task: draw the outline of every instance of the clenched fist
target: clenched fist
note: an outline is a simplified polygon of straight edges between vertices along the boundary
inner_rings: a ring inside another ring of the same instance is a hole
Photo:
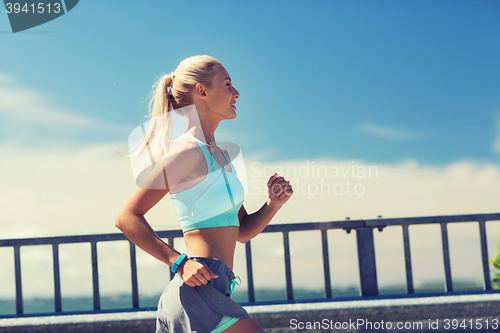
[[[290,185],[290,182],[286,180],[282,176],[278,176],[276,172],[275,174],[271,176],[267,184],[268,188],[268,193],[269,197],[268,200],[268,204],[279,208],[290,198],[293,193],[292,185]]]

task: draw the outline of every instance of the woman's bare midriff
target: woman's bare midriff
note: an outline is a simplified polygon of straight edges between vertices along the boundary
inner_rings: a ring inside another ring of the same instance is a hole
[[[196,256],[221,259],[232,271],[233,269],[233,261],[235,248],[239,231],[239,226],[226,226],[224,227],[220,227],[197,229],[188,231],[184,233],[184,239],[186,246],[186,254],[191,257]]]

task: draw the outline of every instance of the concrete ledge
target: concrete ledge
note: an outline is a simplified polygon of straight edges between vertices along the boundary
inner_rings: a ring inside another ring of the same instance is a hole
[[[473,324],[481,323],[483,328],[469,330],[460,328],[446,332],[496,332],[500,331],[491,327],[492,320],[497,320],[500,328],[500,294],[490,294],[486,295],[469,295],[392,299],[387,299],[309,303],[251,306],[245,307],[253,319],[268,332],[276,333],[287,332],[400,332],[396,329],[372,329],[368,326],[353,326],[353,322],[359,324],[358,320],[363,320],[365,325],[369,322],[376,323],[392,323],[391,327],[395,328],[398,322],[422,323],[422,328],[413,330],[404,328],[401,332],[444,332],[445,319],[474,320]],[[71,333],[98,332],[149,332],[153,333],[155,329],[156,311],[132,312],[34,317],[0,319],[0,332],[32,333],[45,332]],[[314,323],[325,323],[324,319],[330,324],[329,328],[301,330],[296,328],[309,326],[313,327]],[[342,323],[349,323],[348,327],[344,324],[344,329],[337,325],[339,329],[335,329],[335,322]],[[432,323],[436,322],[438,326],[434,329],[424,330]],[[489,328],[484,327],[488,319]],[[471,321],[466,324],[471,325]]]
[[[277,305],[245,307],[255,321],[268,332],[295,332],[299,331],[316,332],[438,332],[500,332],[500,294],[490,295],[468,295],[414,298],[379,300],[371,300]],[[481,323],[482,328],[469,330],[462,328],[445,330],[446,319],[451,320],[456,319],[461,323],[464,319],[468,325]],[[315,321],[318,328],[325,320],[329,329],[316,330],[312,329],[306,330],[294,329],[290,328],[314,327]],[[410,323],[417,329],[408,329],[396,330],[398,323]],[[376,321],[379,325],[383,321],[386,325],[389,321],[392,329],[374,329]],[[495,320],[497,329],[491,327],[492,320]],[[339,329],[335,329],[335,323],[339,323]],[[352,325],[360,320],[361,325]],[[489,327],[485,329],[486,319]],[[372,322],[372,327],[366,322]],[[420,327],[415,323],[421,323]],[[428,328],[432,323],[432,329]]]
[[[0,332],[17,332],[21,333],[36,332],[73,332],[77,333],[92,332],[154,332],[156,321],[156,311],[140,311],[136,312],[107,313],[99,314],[65,315],[50,316],[0,319]]]

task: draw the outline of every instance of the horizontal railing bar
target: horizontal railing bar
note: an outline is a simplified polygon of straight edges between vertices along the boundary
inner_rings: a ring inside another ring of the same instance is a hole
[[[0,247],[19,245],[23,246],[26,245],[43,245],[60,244],[77,243],[92,242],[103,241],[124,240],[128,240],[124,234],[101,234],[99,235],[92,235],[70,236],[51,237],[33,238],[14,239],[0,240]]]
[[[110,241],[129,240],[123,233],[117,233],[115,234],[98,234],[88,235],[66,236],[47,237],[37,238],[31,238],[9,239],[0,240],[0,247],[13,246],[36,245],[66,244],[73,243],[97,242],[106,241]],[[174,237],[182,237],[183,235],[181,230],[165,230],[155,232],[161,238]]]
[[[417,224],[427,224],[447,222],[448,223],[460,222],[495,221],[500,221],[500,213],[493,213],[491,214],[457,215],[443,216],[416,217],[396,218],[360,220],[329,221],[321,222],[292,223],[282,224],[272,224],[267,226],[262,232],[274,232],[293,231],[339,229],[352,229],[366,227],[383,227],[391,225],[401,225],[406,224],[410,225]],[[32,238],[10,239],[0,240],[0,247],[13,246],[61,244],[90,242],[111,241],[128,240],[126,236],[122,233],[117,233],[113,234],[101,234],[87,235]],[[161,238],[177,238],[183,236],[182,230],[164,230],[155,232]]]
[[[394,218],[380,219],[375,219],[365,220],[366,226],[369,227],[382,227],[392,225],[398,225],[407,224],[411,225],[416,224],[423,224],[440,223],[447,222],[445,223],[468,222],[477,222],[478,220],[489,221],[496,221],[500,220],[500,213],[495,213],[491,214],[484,214],[462,215],[435,216],[421,217]]]
[[[182,230],[178,229],[180,230],[172,230],[156,231],[156,234],[161,238],[176,238],[183,237],[183,233]]]
[[[319,222],[294,223],[280,224],[272,224],[267,226],[262,232],[283,232],[312,230],[331,229],[356,228],[360,228],[365,227],[363,220],[350,220],[346,221]]]
[[[487,253],[483,250],[486,246],[486,231],[484,225],[486,221],[500,221],[500,213],[487,214],[438,216],[377,219],[295,223],[277,224],[268,225],[262,232],[282,232],[284,236],[285,264],[287,279],[287,303],[299,303],[303,300],[294,300],[291,277],[291,260],[289,250],[289,232],[294,231],[321,230],[323,236],[323,256],[326,250],[327,265],[324,261],[324,267],[329,266],[328,247],[326,238],[327,230],[338,229],[350,230],[355,228],[359,232],[372,232],[371,228],[382,228],[388,226],[406,226],[420,224],[435,224],[439,223],[443,226],[442,233],[447,281],[446,291],[441,295],[450,295],[454,294],[452,285],[446,224],[450,223],[471,222],[480,222],[482,247],[483,264],[488,260]],[[97,242],[110,241],[119,241],[128,240],[124,234],[120,233],[113,234],[102,234],[37,238],[15,239],[0,240],[0,247],[14,247],[16,271],[16,307],[17,316],[23,316],[22,291],[21,280],[20,247],[27,245],[53,245],[56,313],[61,311],[60,291],[57,285],[60,278],[58,272],[58,244],[90,243],[92,260],[93,296],[95,313],[102,313],[107,311],[100,310],[100,299],[97,260]],[[182,230],[163,230],[155,233],[161,238],[168,239],[168,244],[172,246],[175,238],[179,238],[183,236]],[[133,310],[142,310],[138,302],[139,296],[137,281],[132,281],[134,292]],[[255,297],[253,287],[253,279],[250,278],[249,295],[250,304],[254,305],[261,302],[253,302]],[[396,295],[390,295],[389,298],[413,297],[419,297],[424,295],[419,293],[410,294],[410,290],[408,294]],[[496,293],[499,291],[488,289],[476,293],[480,294]],[[133,251],[131,247],[131,262],[135,262],[135,245]],[[329,274],[325,274],[325,286],[328,287]],[[368,299],[364,296],[353,296],[352,299]],[[338,297],[333,297],[328,300],[343,299]],[[131,263],[132,274],[134,277],[134,268]],[[252,269],[250,265],[250,275],[253,275]],[[271,304],[280,304],[279,300]],[[250,246],[247,242],[247,249],[250,250]],[[476,292],[468,290],[468,294]],[[409,249],[409,238],[407,234],[408,241],[408,251]],[[376,273],[370,274],[376,277]],[[6,317],[0,315],[0,319]],[[251,261],[251,251],[249,255]]]

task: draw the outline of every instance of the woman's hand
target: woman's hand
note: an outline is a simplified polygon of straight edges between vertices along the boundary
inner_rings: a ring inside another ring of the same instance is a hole
[[[273,176],[271,176],[267,184],[269,196],[268,200],[268,204],[279,208],[290,198],[293,193],[292,185],[281,176],[278,176],[276,172]]]
[[[183,281],[188,285],[192,287],[199,286],[205,284],[212,278],[217,278],[219,277],[210,270],[205,264],[191,259],[188,259],[183,261],[179,266],[177,271]]]

